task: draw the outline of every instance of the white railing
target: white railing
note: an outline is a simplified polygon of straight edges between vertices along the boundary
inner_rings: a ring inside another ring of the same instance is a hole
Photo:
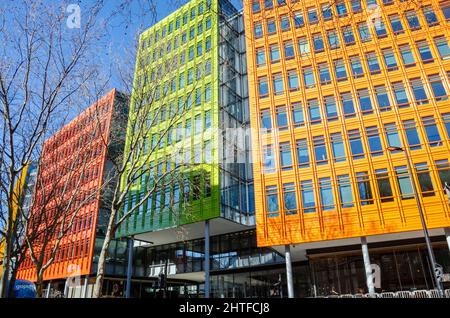
[[[440,298],[439,291],[435,289],[431,290],[424,290],[408,291],[386,292],[370,294],[369,293],[363,294],[360,293],[354,294],[328,295],[329,296],[319,296],[316,298]],[[450,289],[446,289],[444,292],[446,298],[450,298]]]

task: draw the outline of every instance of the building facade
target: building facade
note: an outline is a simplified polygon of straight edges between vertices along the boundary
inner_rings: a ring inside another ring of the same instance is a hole
[[[39,248],[46,239],[44,263],[48,260],[56,242],[56,237],[47,237],[45,227],[58,229],[54,233],[64,233],[56,253],[53,262],[44,273],[44,281],[54,284],[53,289],[62,291],[61,286],[68,277],[84,277],[86,281],[95,270],[95,266],[104,233],[105,221],[105,213],[102,200],[104,180],[111,182],[108,172],[111,166],[108,162],[107,152],[110,145],[119,146],[121,141],[117,139],[121,128],[124,132],[128,109],[126,96],[114,89],[67,124],[45,142],[37,170],[33,196],[29,196],[31,222],[36,223],[29,228],[30,236],[35,238],[33,242],[37,255],[42,254]],[[26,259],[21,264],[17,278],[36,281],[36,269],[28,251]],[[61,219],[56,224],[52,219]],[[32,231],[44,234],[33,235]],[[112,132],[116,134],[112,142]]]
[[[369,243],[386,244],[390,241],[420,237],[422,228],[418,206],[414,198],[411,177],[419,184],[419,197],[431,235],[443,242],[444,231],[450,224],[449,198],[444,190],[445,183],[450,183],[450,122],[449,118],[450,66],[450,9],[448,2],[430,1],[358,0],[329,2],[325,1],[256,1],[245,1],[244,10],[246,32],[251,125],[253,129],[253,148],[255,192],[263,194],[255,198],[258,246],[278,246],[295,244],[294,259],[312,259],[313,250],[332,246],[352,250],[351,245],[358,244],[360,237],[367,237]],[[407,162],[409,156],[414,176],[408,175]],[[444,253],[443,262],[448,263],[448,253]],[[338,256],[330,254],[331,259],[336,260]]]
[[[139,238],[154,241],[145,234],[187,225],[192,225],[207,220],[226,220],[231,227],[238,223],[245,226],[254,224],[253,208],[251,204],[252,187],[251,172],[248,165],[249,152],[245,148],[250,138],[239,140],[232,134],[235,127],[245,127],[248,123],[249,114],[246,110],[245,68],[242,43],[238,41],[237,21],[224,22],[238,11],[227,1],[191,1],[141,34],[127,137],[126,153],[130,152],[134,126],[147,115],[149,126],[145,133],[142,150],[136,160],[149,160],[150,171],[141,174],[131,191],[124,209],[128,211],[133,208],[162,175],[172,178],[172,182],[160,182],[155,193],[148,198],[141,208],[123,223],[118,232],[118,237],[142,234]],[[193,227],[194,237],[203,234]],[[147,109],[140,112],[139,106]],[[240,154],[233,157],[233,151]],[[241,38],[243,33],[241,22]],[[160,243],[168,243],[163,239]]]

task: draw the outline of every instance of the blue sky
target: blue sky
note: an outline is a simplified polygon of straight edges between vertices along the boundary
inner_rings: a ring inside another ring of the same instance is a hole
[[[124,50],[124,48],[133,46],[136,40],[137,35],[146,29],[152,26],[155,22],[159,21],[171,13],[184,4],[188,2],[187,0],[152,0],[156,7],[156,11],[157,15],[156,20],[148,16],[148,12],[142,12],[139,4],[149,0],[134,0],[131,9],[132,18],[128,19],[130,17],[125,17],[126,23],[122,19],[116,19],[116,23],[111,26],[111,36],[108,37],[109,43],[104,43],[110,47],[105,48],[102,60],[106,69],[117,60],[122,61],[130,58]],[[103,14],[104,17],[109,16],[110,12],[116,8],[115,0],[107,0],[111,3]],[[239,10],[242,6],[242,0],[230,0]],[[113,78],[110,86],[120,88],[120,82],[115,78]],[[70,4],[70,0],[66,1]],[[133,66],[135,61],[132,61]]]

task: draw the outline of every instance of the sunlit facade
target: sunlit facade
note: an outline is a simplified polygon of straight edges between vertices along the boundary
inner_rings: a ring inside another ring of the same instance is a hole
[[[252,126],[258,133],[253,140],[254,159],[255,191],[263,195],[256,197],[257,233],[259,246],[312,242],[418,230],[422,228],[408,173],[405,151],[389,151],[387,147],[404,147],[410,155],[428,227],[442,228],[450,225],[449,199],[443,189],[445,182],[450,182],[450,103],[449,99],[450,51],[449,5],[439,1],[359,1],[256,1],[246,1],[244,10],[247,35],[247,52]]]

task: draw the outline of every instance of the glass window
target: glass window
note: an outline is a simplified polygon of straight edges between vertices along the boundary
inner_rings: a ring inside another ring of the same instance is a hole
[[[321,52],[324,50],[324,44],[323,40],[322,35],[321,33],[317,33],[312,35],[313,39],[314,50],[316,53]]]
[[[299,127],[304,126],[304,117],[302,105],[300,102],[295,102],[297,103],[293,103],[291,107],[292,109],[292,118],[294,127]]]
[[[308,110],[309,114],[310,121],[312,125],[317,124],[318,124],[321,122],[321,118],[320,107],[317,99],[312,99],[307,101]]]
[[[381,112],[391,110],[391,106],[387,91],[385,85],[375,86],[375,95],[377,100],[378,106]]]
[[[401,196],[403,200],[408,199],[414,198],[411,180],[411,179],[406,166],[398,166],[400,167],[395,167],[395,171],[398,184]]]
[[[353,77],[356,78],[362,77],[364,76],[364,72],[361,61],[359,57],[360,56],[354,55],[356,56],[351,56],[350,59],[351,68]]]
[[[381,72],[380,70],[380,66],[375,52],[368,52],[370,53],[366,53],[366,58],[369,70],[371,74],[377,74]]]
[[[276,63],[280,61],[280,53],[278,45],[271,45],[270,48],[270,55],[271,63]]]
[[[264,173],[271,173],[275,172],[275,157],[272,145],[264,145],[263,148],[263,157]]]
[[[432,89],[433,93],[434,96],[437,101],[447,100],[448,99],[446,91],[439,74],[433,74],[435,75],[430,75],[428,76],[428,80]]]
[[[445,160],[439,160],[435,161],[436,166],[439,177],[441,181],[441,186],[443,187],[449,185],[450,185],[450,165],[447,159],[443,159]]]
[[[355,160],[359,159],[364,158],[364,150],[362,142],[360,133],[358,129],[354,129],[356,130],[349,130],[348,133],[349,140],[351,152],[352,152],[352,159]]]
[[[261,38],[263,36],[263,32],[262,25],[260,22],[254,24],[254,37],[257,38]]]
[[[266,195],[267,213],[267,217],[275,217],[279,216],[278,192],[276,185],[272,186],[266,186]]]
[[[309,167],[309,160],[310,162],[309,155],[307,141],[307,139],[300,139],[296,141],[297,155],[297,157],[299,168]]]
[[[357,13],[362,11],[361,0],[351,0],[351,8],[353,13]]]
[[[284,208],[286,215],[290,215],[297,214],[297,206],[296,197],[295,184],[293,183],[284,183],[283,186]]]
[[[429,27],[433,26],[438,24],[438,20],[434,11],[431,6],[426,6],[422,8],[426,21]]]
[[[435,120],[433,116],[425,116],[427,117],[422,117],[422,122],[424,126],[427,137],[430,147],[441,146],[442,146],[442,142],[441,139]]]
[[[402,82],[397,82],[392,84],[392,87],[396,103],[399,108],[407,107],[409,106],[409,102],[405,87],[404,86]]]
[[[209,37],[207,37],[205,41],[205,51],[208,52],[211,50],[211,38]]]
[[[369,205],[374,203],[373,198],[373,196],[371,188],[369,176],[367,172],[359,172],[357,173],[356,174],[357,184],[359,195],[359,197],[361,205]]]
[[[330,137],[331,137],[331,146],[333,154],[334,160],[336,162],[342,162],[346,160],[345,148],[343,140],[341,133],[337,132],[339,133],[332,133]]]
[[[337,177],[338,181],[338,190],[340,198],[340,203],[342,208],[346,208],[354,206],[350,180],[349,175],[341,175]]]
[[[421,143],[417,130],[415,121],[412,118],[411,120],[407,120],[403,121],[403,125],[407,139],[408,144],[410,149],[412,150],[421,149]]]
[[[329,95],[331,96],[325,96],[324,98],[324,102],[326,114],[328,121],[332,121],[337,120],[338,116],[336,104],[335,99],[333,95]]]
[[[288,15],[284,15],[280,17],[280,21],[281,29],[282,31],[286,31],[290,30],[290,20]]]
[[[290,60],[288,59],[293,59],[295,55],[294,50],[293,44],[292,41],[288,41],[284,43],[284,49],[285,59]]]
[[[424,41],[420,41],[416,42],[416,46],[418,47],[418,50],[422,60],[424,63],[428,63],[434,61],[433,56],[426,40],[422,40]]]
[[[361,110],[363,114],[372,113],[373,111],[372,107],[372,103],[370,97],[368,89],[359,89],[358,91],[357,89],[357,94],[360,107]]]
[[[445,36],[434,37],[434,41],[437,48],[440,56],[443,60],[447,60],[450,59],[450,49],[446,39]]]
[[[318,66],[320,82],[323,85],[330,84],[331,82],[331,77],[330,72],[328,66],[327,62],[318,64]]]
[[[412,88],[414,97],[415,97],[416,103],[419,105],[423,104],[428,103],[428,99],[421,79],[420,78],[410,79],[410,84]]]
[[[304,19],[302,11],[298,11],[294,12],[294,24],[296,28],[303,27],[304,25]]]
[[[306,88],[310,88],[315,87],[315,81],[313,72],[312,67],[304,67],[302,70],[303,74],[303,78],[305,85]]]
[[[442,114],[442,116],[443,122],[447,132],[448,137],[450,140],[450,113],[446,113]]]
[[[327,3],[321,5],[322,15],[322,17],[324,20],[325,21],[332,19],[332,10],[329,4]]]
[[[361,39],[362,42],[366,42],[371,40],[371,36],[370,31],[368,27],[366,22],[363,22],[358,24],[358,29],[359,35]]]
[[[415,168],[422,196],[426,197],[429,196],[435,196],[433,184],[431,178],[429,169],[427,163],[417,163],[416,165],[415,163]]]
[[[205,88],[205,103],[211,101],[211,84],[207,84]]]
[[[334,30],[330,30],[328,31],[327,32],[327,36],[329,45],[331,49],[335,49],[340,47],[340,44],[338,35],[336,31]]]
[[[271,131],[272,127],[271,119],[270,110],[264,110],[262,111],[261,112],[261,127],[263,130],[268,132]]]
[[[273,0],[264,0],[264,5],[265,9],[272,9],[273,7]]]
[[[350,45],[355,43],[355,39],[353,31],[351,26],[346,26],[342,28],[342,30],[344,41],[346,45]]]
[[[346,5],[344,1],[338,1],[336,4],[336,10],[339,17],[343,17],[347,16],[347,9]]]
[[[303,180],[305,181],[301,181],[301,194],[302,200],[303,212],[306,213],[316,212],[316,206],[315,201],[313,184],[311,180]]]
[[[390,48],[386,49],[383,49],[382,52],[383,58],[386,66],[388,70],[389,71],[398,69],[397,64],[397,63],[393,50]]]
[[[355,116],[354,102],[353,101],[352,94],[349,92],[345,92],[347,93],[341,93],[341,100],[342,102],[344,115],[346,118]]]
[[[389,178],[389,175],[387,169],[377,169],[379,170],[375,170],[376,179],[381,202],[390,202],[394,200],[391,185]]]
[[[450,21],[450,3],[446,2],[443,2],[441,5],[441,9],[443,13],[446,20],[446,21]]]
[[[318,165],[327,164],[328,162],[328,158],[327,154],[326,143],[324,137],[325,136],[314,136],[313,139],[314,150],[316,163]]]
[[[276,23],[274,19],[269,19],[267,22],[267,28],[268,34],[272,34],[276,33]]]
[[[403,63],[405,66],[406,67],[414,66],[415,64],[415,60],[410,48],[409,44],[406,44],[399,46],[400,53],[403,61]]]
[[[315,7],[311,7],[307,9],[309,23],[311,24],[315,24],[318,23],[318,18],[317,11]]]
[[[374,23],[375,32],[377,36],[377,38],[381,39],[382,38],[387,37],[387,33],[385,25],[381,17],[376,19]]]
[[[394,34],[399,34],[404,33],[404,32],[400,17],[396,14],[389,16],[390,23],[393,30]]]
[[[280,131],[287,130],[288,126],[288,120],[287,116],[286,107],[282,106],[280,106],[276,108],[276,110],[277,116],[276,114],[277,122],[277,126]]]
[[[280,151],[281,169],[284,171],[293,169],[292,168],[292,159],[290,143],[288,142],[282,142],[284,143],[280,143]]]
[[[288,72],[288,80],[289,90],[292,91],[297,91],[300,87],[298,76],[296,70],[291,70],[289,71]]]
[[[395,123],[390,123],[384,125],[386,136],[388,142],[388,146],[393,147],[397,147],[401,148],[402,146],[398,132]]]
[[[259,96],[261,98],[269,97],[268,96],[269,93],[268,88],[268,81],[266,76],[265,76],[258,78]]]
[[[273,86],[275,95],[280,95],[284,93],[284,86],[282,74],[274,74],[273,79]]]
[[[405,11],[406,18],[410,29],[412,30],[416,30],[421,29],[420,23],[415,11],[407,11],[406,13]]]
[[[207,17],[205,22],[205,26],[206,30],[209,30],[210,29],[212,24],[211,23],[211,17]],[[260,23],[261,35],[262,37],[262,26]]]
[[[205,112],[205,114],[204,121],[205,119],[204,126],[205,128],[204,129],[206,130],[210,128],[211,128],[211,110],[210,112],[209,110]]]
[[[310,51],[309,43],[306,37],[301,37],[303,38],[298,38],[299,51],[302,56],[307,55],[311,52]]]
[[[332,184],[330,178],[320,178],[319,181],[319,188],[321,204],[322,210],[326,211],[327,210],[331,210],[335,209]]]
[[[259,0],[253,0],[252,3],[252,9],[253,13],[257,13],[260,12],[261,8],[261,6]]]
[[[379,134],[378,127],[376,126],[370,126],[366,128],[366,135],[368,139],[369,146],[371,155],[376,156],[383,155],[383,148]]]
[[[337,80],[340,81],[348,80],[347,79],[347,74],[344,61],[343,59],[338,59],[333,61],[334,66]]]

